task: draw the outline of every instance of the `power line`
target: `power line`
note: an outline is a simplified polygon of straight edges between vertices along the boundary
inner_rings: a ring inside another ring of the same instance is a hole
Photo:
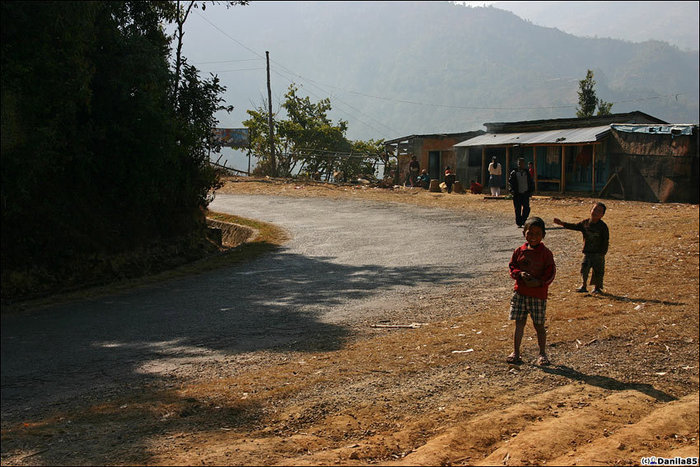
[[[258,70],[262,70],[266,68],[264,67],[257,67],[255,68],[245,68],[241,69],[225,70],[212,71],[209,73],[221,73],[234,72],[241,71]]]
[[[364,113],[358,109],[343,101],[336,96],[332,98],[337,102],[338,102],[369,118],[373,120],[380,125],[392,132],[397,134],[397,131],[387,125],[376,119]],[[376,130],[375,127],[367,123],[355,115],[354,118],[372,129]],[[327,94],[332,94],[324,89],[314,84],[311,80],[306,80],[311,82],[309,83]],[[293,81],[283,75],[279,72],[273,70],[279,75],[286,79],[292,83]],[[287,73],[306,79],[290,71],[287,72]],[[311,93],[315,98],[321,99],[320,97],[314,94],[307,90],[307,92]],[[283,69],[285,67],[282,65]]]
[[[205,21],[221,33],[226,37],[232,40],[242,47],[249,51],[260,58],[264,60],[265,58],[257,52],[229,35],[224,31],[210,21],[202,14],[195,10],[195,13],[201,17]]]
[[[258,61],[262,59],[238,59],[236,60],[229,60],[215,61],[203,62],[199,62],[193,63],[196,65],[216,64],[227,63],[239,62],[254,61]]]

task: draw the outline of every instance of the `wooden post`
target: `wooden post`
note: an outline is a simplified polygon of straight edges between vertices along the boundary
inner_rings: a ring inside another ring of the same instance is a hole
[[[538,188],[537,163],[537,146],[533,146],[533,160],[534,174],[535,192],[538,192]]]
[[[595,187],[596,183],[595,172],[595,162],[596,150],[596,146],[594,143],[592,146],[592,165],[591,163],[592,169],[592,193],[595,194]]]
[[[506,182],[505,187],[506,190],[508,190],[508,181],[510,170],[509,166],[510,156],[510,147],[506,147],[506,157],[504,169],[502,172],[502,176],[504,181]]]
[[[565,192],[566,182],[565,176],[566,172],[566,163],[565,150],[565,146],[561,145],[563,146],[560,146],[561,160],[561,169],[560,192]]]
[[[271,93],[270,73],[269,56],[269,51],[266,51],[267,69],[267,80],[268,102],[268,114],[269,136],[270,156],[272,176],[277,176],[276,167],[275,153],[274,142],[274,131],[272,114]]]
[[[484,187],[488,186],[487,185],[486,172],[487,174],[486,157],[486,153],[485,146],[482,146],[482,156],[481,177],[481,182]]]

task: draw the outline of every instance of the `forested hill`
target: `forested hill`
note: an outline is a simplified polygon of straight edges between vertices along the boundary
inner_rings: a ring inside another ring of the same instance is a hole
[[[660,41],[634,43],[620,40],[577,37],[555,29],[537,26],[509,12],[491,7],[472,8],[445,2],[252,2],[249,6],[233,8],[212,20],[221,25],[228,25],[234,37],[243,38],[250,48],[271,51],[273,75],[273,102],[293,80],[313,99],[331,96],[335,117],[350,121],[349,136],[354,139],[391,138],[408,134],[482,129],[483,122],[574,117],[579,80],[584,79],[587,69],[594,70],[598,97],[613,104],[613,113],[639,110],[673,123],[698,123],[698,51],[688,52]],[[222,76],[223,83],[228,86],[227,98],[241,113],[260,97],[262,81],[255,73]],[[238,55],[238,45],[226,41]],[[254,87],[257,91],[238,94]]]

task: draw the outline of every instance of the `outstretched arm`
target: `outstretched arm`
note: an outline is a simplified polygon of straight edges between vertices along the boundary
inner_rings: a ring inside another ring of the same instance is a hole
[[[554,218],[553,221],[554,223],[563,227],[566,229],[580,231],[584,231],[582,222],[576,223],[571,223],[565,222],[558,218]]]

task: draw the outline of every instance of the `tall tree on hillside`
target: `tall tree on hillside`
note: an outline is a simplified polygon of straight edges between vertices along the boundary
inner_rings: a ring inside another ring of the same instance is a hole
[[[579,99],[579,106],[576,114],[578,118],[584,118],[593,116],[597,107],[598,110],[597,115],[610,115],[613,103],[606,102],[600,99],[596,96],[594,75],[593,71],[589,69],[587,72],[585,79],[579,81],[579,89],[578,93]]]

